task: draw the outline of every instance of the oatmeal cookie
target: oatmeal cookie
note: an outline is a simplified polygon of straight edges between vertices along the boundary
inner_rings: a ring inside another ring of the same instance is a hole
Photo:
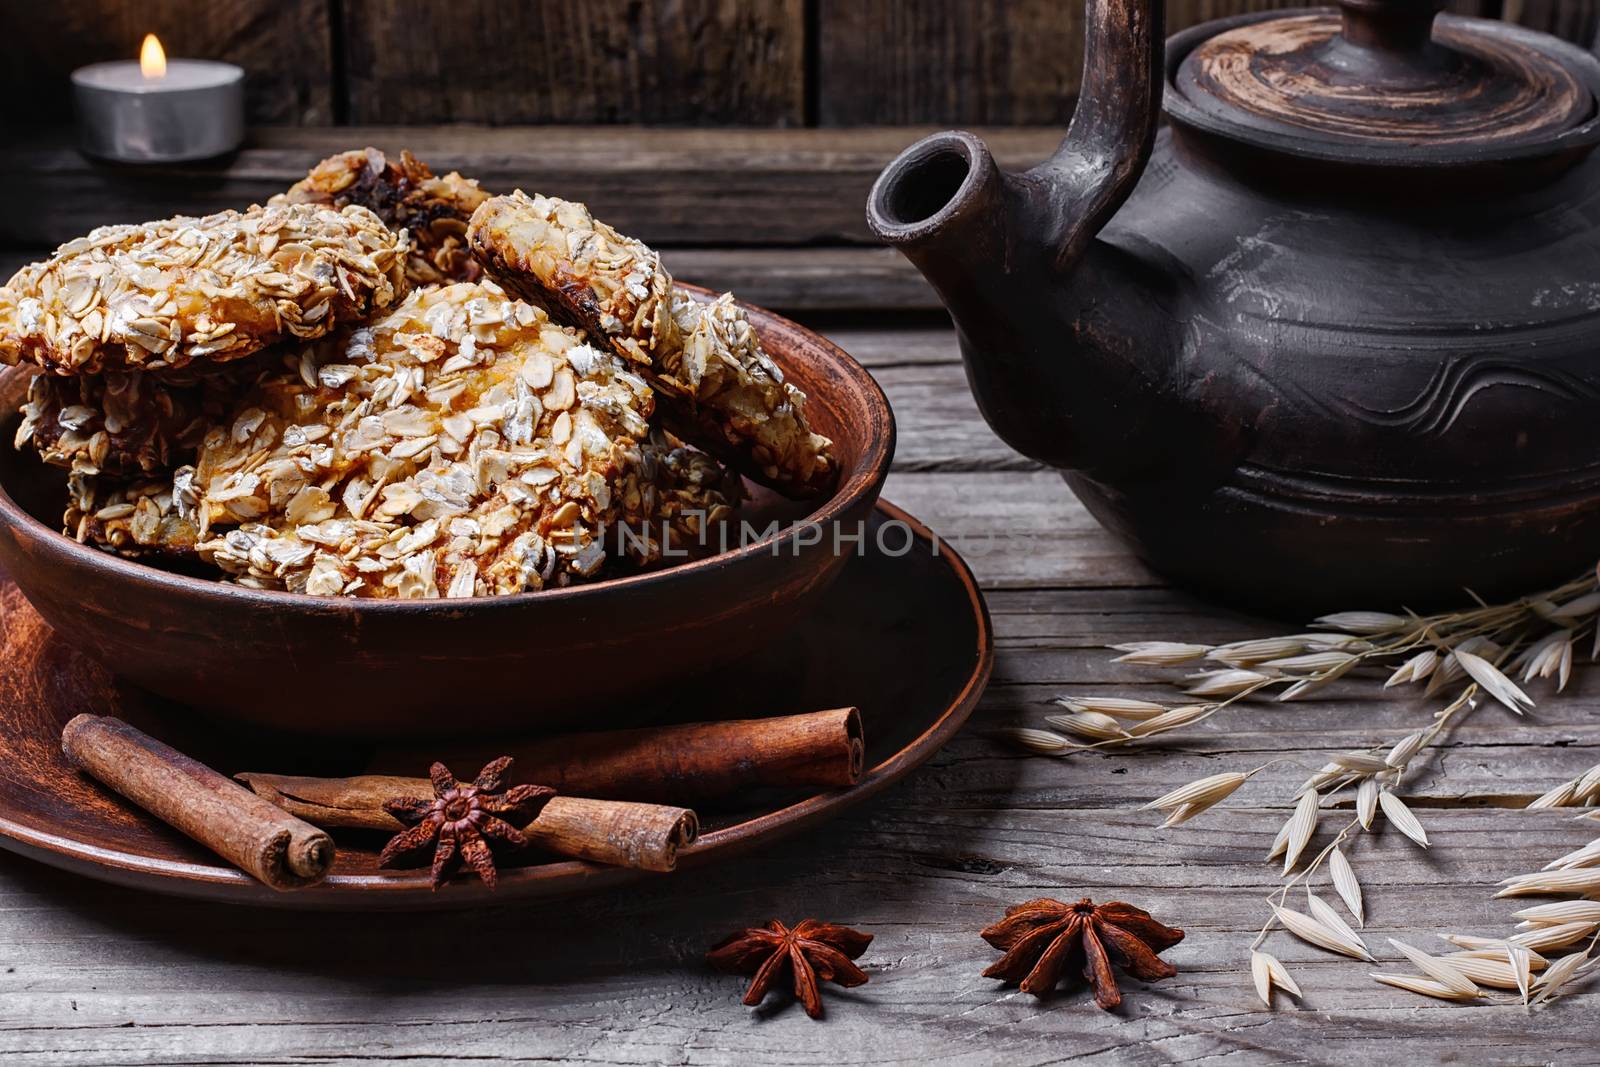
[[[392,229],[407,231],[411,245],[406,260],[406,274],[412,285],[418,287],[479,279],[482,270],[465,245],[467,224],[476,208],[489,198],[476,182],[455,172],[439,176],[405,150],[395,162],[371,147],[338,154],[322,161],[288,191],[273,197],[269,203],[320,204],[340,208],[353,204],[370,209]]]
[[[130,482],[73,472],[68,477],[68,502],[63,525],[65,535],[131,558],[150,558],[170,561],[193,559],[199,534],[192,520],[192,507],[186,507],[180,498],[188,489],[185,479],[176,486],[172,475],[136,479]]]
[[[236,407],[232,420],[208,433],[193,475],[200,556],[247,584],[319,594],[406,598],[502,594],[557,585],[595,574],[606,558],[602,535],[621,510],[640,441],[647,440],[654,399],[649,386],[617,358],[493,285],[465,283],[414,292],[396,311],[341,338],[305,348],[296,373],[265,377]]]
[[[671,558],[702,557],[720,548],[719,528],[735,516],[744,494],[741,479],[707,454],[692,448],[657,427],[633,460],[636,468],[625,481],[616,528],[608,538],[608,550],[637,565],[648,566]]]
[[[29,359],[52,373],[77,375],[112,370],[170,371],[197,361],[220,362],[245,357],[281,340],[317,338],[396,303],[408,290],[404,269],[407,241],[362,206],[341,209],[303,204],[256,207],[198,218],[180,217],[146,224],[103,227],[60,247],[51,259],[22,268],[0,291],[0,362],[12,364]]]
[[[508,289],[588,333],[637,366],[658,392],[666,425],[680,436],[761,482],[797,498],[817,495],[829,489],[836,475],[828,438],[811,431],[804,413],[805,395],[788,382],[764,350],[746,317],[727,295],[708,305],[676,287],[654,251],[595,219],[582,204],[520,193],[490,199],[477,210],[468,231],[468,243],[489,274]]]
[[[33,377],[14,444],[20,449],[31,442],[45,461],[80,474],[127,478],[168,475],[178,466],[192,462],[206,434],[261,372],[279,361],[271,352],[262,354],[220,365],[200,363],[159,374],[136,371],[114,371],[69,377],[40,373]]]

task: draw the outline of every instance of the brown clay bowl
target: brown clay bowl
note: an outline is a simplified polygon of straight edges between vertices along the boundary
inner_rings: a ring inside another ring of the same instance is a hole
[[[784,633],[839,573],[849,551],[835,552],[834,525],[851,534],[872,512],[893,456],[894,426],[889,403],[866,370],[826,339],[763,309],[746,307],[770,355],[809,398],[808,413],[817,429],[834,440],[841,477],[829,498],[798,505],[758,491],[744,516],[759,531],[775,518],[785,523],[779,531],[709,558],[581,586],[469,601],[361,601],[252,590],[122,559],[77,543],[57,531],[64,489],[60,473],[9,447],[16,416],[0,429],[0,563],[49,625],[125,680],[197,710],[270,728],[321,734],[413,736],[527,731],[583,724],[592,728],[650,718],[652,688],[698,676],[715,687],[714,671]],[[14,412],[26,387],[27,371],[12,368],[0,376],[0,411]]]

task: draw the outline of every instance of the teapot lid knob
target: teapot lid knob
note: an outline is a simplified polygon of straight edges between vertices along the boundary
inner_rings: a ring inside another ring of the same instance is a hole
[[[1338,0],[1341,16],[1341,37],[1351,45],[1390,55],[1414,55],[1427,53],[1432,34],[1432,25],[1435,17],[1445,6],[1445,0]]]
[[[1280,152],[1333,162],[1404,166],[1496,163],[1566,153],[1600,142],[1600,59],[1565,41],[1501,21],[1440,14],[1445,0],[1337,0],[1339,10],[1317,9],[1240,16],[1188,30],[1169,41],[1166,109],[1175,123]]]

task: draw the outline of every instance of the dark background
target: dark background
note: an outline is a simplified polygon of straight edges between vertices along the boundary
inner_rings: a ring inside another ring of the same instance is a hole
[[[1076,0],[424,0],[7,0],[0,7],[0,110],[12,126],[47,124],[70,116],[67,74],[84,62],[135,57],[143,32],[157,32],[173,56],[231,60],[248,70],[251,121],[286,125],[484,123],[622,123],[772,127],[934,124],[1049,124],[1069,117],[1081,69],[1083,5]],[[1587,43],[1594,37],[1600,0],[1452,0],[1454,10],[1511,20]],[[1268,0],[1172,0],[1168,6],[1170,30],[1238,12],[1299,5]]]

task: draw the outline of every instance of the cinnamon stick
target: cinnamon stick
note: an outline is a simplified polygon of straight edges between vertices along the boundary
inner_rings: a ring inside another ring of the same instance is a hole
[[[504,741],[493,751],[451,753],[447,762],[480,763],[504,752],[514,757],[520,779],[550,785],[564,795],[621,800],[646,800],[693,804],[729,798],[756,787],[800,787],[839,788],[856,784],[863,770],[864,744],[859,709],[848,707],[808,713],[757,719],[706,722],[559,736],[507,749]],[[435,756],[388,750],[376,760],[374,770],[419,766]]]
[[[522,829],[550,852],[604,864],[664,872],[674,870],[679,849],[692,843],[698,835],[698,818],[692,810],[652,804],[558,796],[548,802],[535,820]],[[295,816],[325,828],[346,827],[398,832],[405,827],[384,809],[384,802],[403,797],[428,797],[433,791],[427,779],[374,775],[339,778],[300,777],[249,772],[237,775],[255,794]]]
[[[116,718],[82,714],[69,721],[62,733],[62,749],[72,763],[97,780],[215,852],[273,889],[286,890],[314,884],[324,878],[334,858],[334,844],[326,832],[297,818],[218,773]]]

